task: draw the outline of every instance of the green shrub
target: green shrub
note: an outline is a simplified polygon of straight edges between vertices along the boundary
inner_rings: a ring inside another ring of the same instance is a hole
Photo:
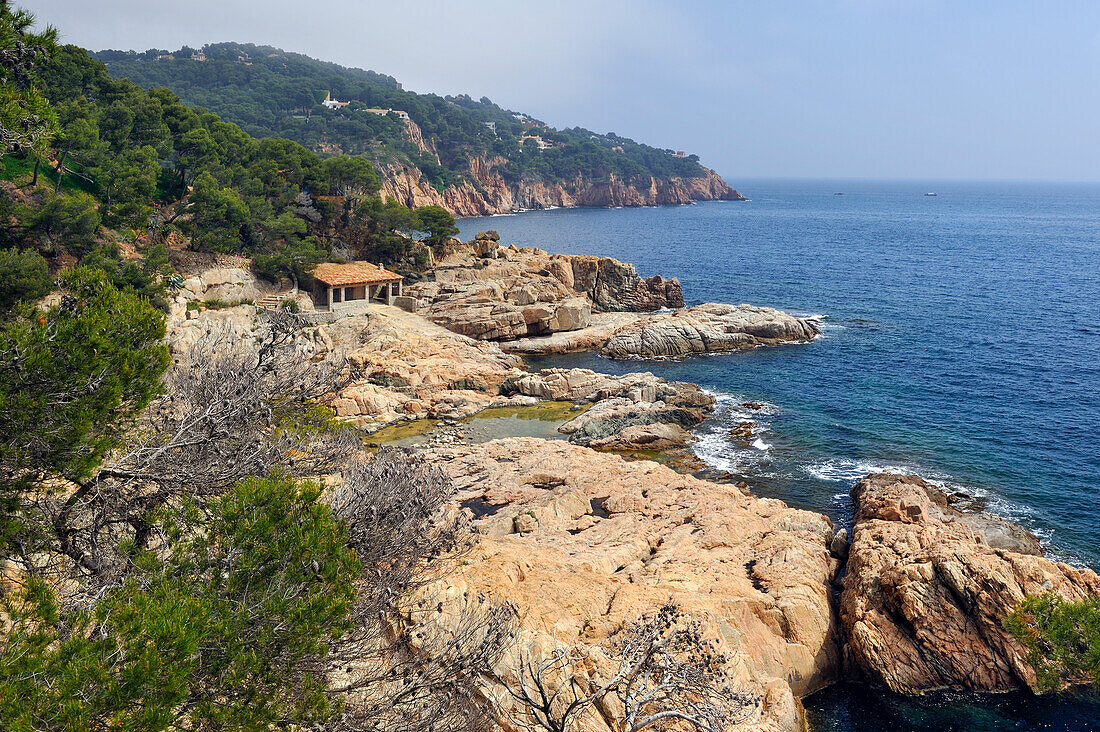
[[[1004,620],[1004,627],[1028,650],[1028,661],[1035,669],[1040,687],[1046,690],[1052,690],[1071,683],[1097,683],[1100,679],[1100,597],[1092,597],[1076,602],[1067,601],[1052,593],[1027,598]]]
[[[3,609],[12,623],[0,651],[0,715],[5,729],[269,729],[286,726],[287,719],[305,727],[324,720],[334,712],[315,662],[327,654],[330,641],[346,631],[361,564],[348,546],[345,529],[320,500],[322,486],[279,476],[247,480],[209,506],[209,516],[193,508],[166,517],[164,528],[170,550],[164,559],[152,552],[133,555],[134,574],[107,593],[91,611],[62,610],[43,581],[35,580],[3,599]]]
[[[147,299],[160,310],[167,311],[168,307],[165,284],[162,276],[169,266],[163,245],[155,245],[146,250],[146,258],[141,261],[123,259],[117,245],[102,245],[87,253],[81,260],[82,265],[95,268],[104,272],[115,287],[121,290],[130,290]]]
[[[36,252],[11,250],[0,250],[0,313],[8,312],[16,303],[23,301],[33,302],[48,294],[53,287],[46,260]]]
[[[61,477],[76,483],[90,476],[105,454],[122,443],[123,435],[161,387],[161,376],[169,364],[168,351],[162,341],[165,332],[164,317],[143,298],[114,287],[102,271],[81,267],[64,272],[60,281],[63,297],[61,303],[40,314],[19,307],[0,326],[0,433],[6,443],[0,453],[0,550],[10,536],[23,530],[13,514],[24,491],[41,478]]]

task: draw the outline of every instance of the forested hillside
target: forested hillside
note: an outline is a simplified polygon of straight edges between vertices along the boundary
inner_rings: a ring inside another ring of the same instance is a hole
[[[341,153],[363,155],[382,172],[383,194],[411,205],[436,202],[462,215],[555,205],[636,205],[685,202],[693,198],[739,198],[694,156],[681,156],[613,134],[598,134],[582,128],[556,129],[526,115],[501,108],[489,100],[405,92],[393,78],[368,71],[351,69],[266,46],[224,43],[197,49],[99,52],[113,76],[129,78],[144,88],[166,87],[179,95],[184,102],[208,108],[255,136],[290,138],[321,154]],[[671,191],[653,187],[677,181],[690,181]],[[347,106],[323,105],[327,97]]]
[[[398,202],[383,203],[379,196],[380,180],[370,163],[361,156],[333,155],[323,157],[291,140],[276,138],[256,139],[213,113],[187,105],[165,88],[147,91],[127,79],[111,78],[104,65],[76,46],[55,47],[38,65],[42,128],[31,143],[15,146],[2,159],[0,178],[9,182],[0,199],[0,246],[31,250],[53,261],[53,269],[76,262],[94,261],[110,270],[126,271],[129,281],[150,283],[165,260],[166,244],[191,250],[251,254],[260,273],[272,278],[301,275],[309,266],[326,259],[359,257],[415,265],[417,232],[435,242],[457,231],[450,216],[437,206],[413,210]],[[132,263],[107,266],[108,261],[120,262],[119,250],[134,250],[144,255],[144,274]]]

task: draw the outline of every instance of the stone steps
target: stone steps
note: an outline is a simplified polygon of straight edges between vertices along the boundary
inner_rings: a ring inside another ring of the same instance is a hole
[[[297,293],[293,291],[285,291],[285,292],[270,294],[256,302],[256,306],[263,309],[272,310],[278,309],[282,302],[287,299],[295,296]]]

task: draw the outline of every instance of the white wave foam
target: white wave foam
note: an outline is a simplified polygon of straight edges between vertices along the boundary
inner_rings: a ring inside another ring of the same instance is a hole
[[[693,446],[693,451],[705,464],[714,469],[725,472],[733,472],[736,463],[729,454],[729,442],[717,433],[699,435],[698,439]]]
[[[832,459],[806,465],[802,467],[809,475],[820,480],[831,482],[848,482],[857,480],[870,473],[906,474],[920,472],[917,468],[903,465],[884,465],[866,461],[837,460]]]
[[[709,467],[718,471],[745,475],[748,479],[798,480],[797,472],[832,485],[831,499],[838,517],[850,521],[851,508],[848,488],[866,475],[876,473],[901,475],[916,474],[946,493],[962,496],[961,508],[973,501],[985,510],[1019,524],[1036,535],[1049,558],[1078,566],[1088,565],[1081,558],[1057,544],[1056,530],[1045,524],[1035,509],[1012,500],[995,490],[960,482],[957,477],[920,465],[903,461],[860,460],[837,458],[819,460],[805,464],[785,465],[781,454],[778,464],[769,453],[773,446],[760,436],[773,431],[768,418],[780,411],[776,405],[733,392],[703,389],[716,400],[714,413],[696,430],[695,455]],[[754,423],[754,439],[749,447],[730,437],[730,431],[746,420]],[[747,402],[760,405],[762,409],[749,409],[742,406]]]
[[[705,423],[696,430],[697,440],[694,444],[694,452],[703,462],[713,469],[725,472],[750,472],[759,477],[764,477],[767,467],[772,463],[768,451],[774,446],[763,440],[761,436],[772,431],[767,417],[780,411],[774,404],[755,400],[740,394],[712,389],[703,390],[715,398],[715,410]],[[730,431],[745,422],[752,422],[754,439],[749,446],[731,438]],[[751,403],[756,408],[745,407],[746,403]]]

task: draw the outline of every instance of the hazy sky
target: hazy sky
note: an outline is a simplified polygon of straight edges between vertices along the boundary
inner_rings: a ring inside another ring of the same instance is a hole
[[[65,40],[92,49],[139,49],[234,41],[268,44],[343,64],[389,73],[414,91],[487,96],[505,107],[526,112],[557,126],[578,125],[695,153],[727,177],[831,177],[1100,179],[1100,2],[989,0],[754,0],[650,2],[646,0],[455,1],[431,0],[16,0],[59,28]]]

